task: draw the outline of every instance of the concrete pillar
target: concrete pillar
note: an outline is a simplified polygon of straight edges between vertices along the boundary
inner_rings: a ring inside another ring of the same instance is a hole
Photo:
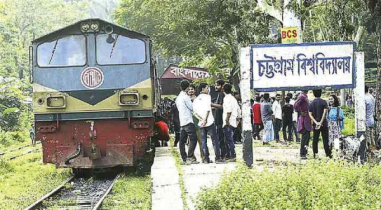
[[[241,74],[240,89],[242,100],[242,125],[243,147],[243,158],[247,167],[251,167],[253,163],[253,151],[252,132],[251,117],[250,88],[250,59],[250,46],[245,48],[241,48],[240,55],[240,66]]]
[[[355,122],[356,134],[358,137],[363,134],[365,133],[366,127],[365,123],[366,119],[365,95],[365,71],[364,56],[364,52],[355,52],[356,74],[356,88],[354,89],[355,101]]]
[[[342,106],[346,104],[345,95],[345,89],[340,89],[340,103]]]

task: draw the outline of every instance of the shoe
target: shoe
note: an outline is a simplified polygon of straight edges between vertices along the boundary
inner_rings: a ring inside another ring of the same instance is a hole
[[[263,142],[263,145],[269,145],[269,142]]]
[[[307,160],[307,157],[305,156],[301,156],[301,160]]]
[[[213,161],[209,160],[203,160],[202,163],[206,164],[213,163]]]
[[[222,159],[219,159],[214,162],[217,164],[225,164],[226,162],[226,161]]]
[[[199,164],[199,162],[195,159],[188,158],[186,162],[188,163],[186,164],[190,163],[188,164]]]
[[[231,158],[226,161],[228,162],[236,162],[236,158]]]

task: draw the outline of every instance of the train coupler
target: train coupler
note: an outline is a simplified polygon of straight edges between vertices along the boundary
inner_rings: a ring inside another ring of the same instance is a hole
[[[87,155],[88,155],[88,156],[91,160],[95,160],[101,158],[101,153],[99,147],[98,147],[94,145],[90,148],[90,150]]]

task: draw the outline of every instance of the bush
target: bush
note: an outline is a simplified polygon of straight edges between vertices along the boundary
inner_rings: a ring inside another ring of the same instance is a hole
[[[5,174],[10,173],[14,171],[14,166],[12,165],[8,162],[1,160],[0,161],[0,176]]]
[[[31,94],[30,90],[30,86],[19,80],[14,78],[10,78],[4,79],[0,77],[0,127],[5,131],[16,131],[20,130],[25,129],[25,121],[27,121],[28,115],[28,106],[24,102],[27,96]]]
[[[198,196],[196,207],[198,209],[224,209],[228,210],[233,209],[381,209],[381,202],[379,198],[381,194],[381,167],[377,166],[373,167],[369,166],[358,166],[341,161],[310,161],[305,165],[289,165],[286,167],[279,166],[272,172],[266,169],[261,173],[255,170],[250,170],[243,166],[241,166],[235,171],[229,174],[225,174],[218,185],[208,189],[203,189]]]
[[[25,142],[28,138],[29,140],[29,133],[25,131],[23,132],[19,131],[11,132],[5,132],[0,129],[0,148],[1,150],[2,146],[6,146],[6,147],[16,143]]]
[[[342,129],[342,134],[345,135],[354,135],[355,133],[355,119],[353,118],[346,118],[344,122],[345,124],[343,131]]]
[[[354,119],[355,117],[355,108],[354,106],[348,107],[350,106],[341,106],[343,107],[339,107],[343,110],[344,116],[346,118],[350,118]]]

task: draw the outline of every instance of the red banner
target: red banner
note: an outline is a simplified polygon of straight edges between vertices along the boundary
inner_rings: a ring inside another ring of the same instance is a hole
[[[185,78],[191,80],[209,77],[210,75],[207,71],[207,70],[203,68],[189,67],[182,68],[176,65],[172,64],[169,65],[169,66],[164,72],[161,77],[161,79],[178,79]]]

